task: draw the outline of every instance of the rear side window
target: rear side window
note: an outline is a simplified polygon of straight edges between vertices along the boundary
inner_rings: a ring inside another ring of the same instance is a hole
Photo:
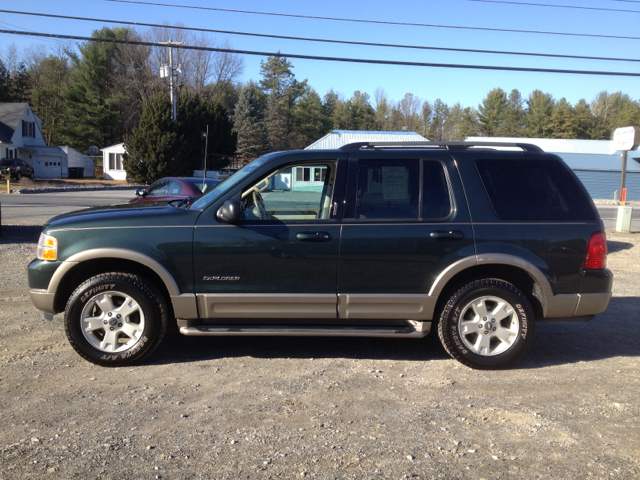
[[[359,159],[358,169],[354,218],[360,220],[440,220],[449,216],[452,208],[449,186],[443,164],[438,161],[414,159]]]
[[[356,219],[418,219],[420,206],[419,196],[420,178],[420,161],[416,159],[404,160],[363,160],[358,160],[358,175],[356,197]]]
[[[575,178],[563,165],[555,160],[476,160],[476,166],[495,212],[498,218],[508,220],[591,220],[596,218],[588,199]]]

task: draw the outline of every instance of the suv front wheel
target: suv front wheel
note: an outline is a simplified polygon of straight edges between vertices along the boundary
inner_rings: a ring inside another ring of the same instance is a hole
[[[535,321],[532,308],[526,296],[516,287],[510,283],[499,279],[482,279],[467,284],[455,293],[448,301],[442,312],[438,328],[439,337],[446,351],[455,359],[472,368],[481,369],[495,369],[506,368],[514,364],[523,356],[533,340]]]
[[[71,344],[78,354],[90,362],[104,366],[122,366],[134,363],[149,355],[160,343],[166,331],[168,320],[166,301],[160,292],[150,283],[140,276],[127,273],[113,272],[95,276],[82,283],[73,293],[66,304],[64,324],[67,336]]]

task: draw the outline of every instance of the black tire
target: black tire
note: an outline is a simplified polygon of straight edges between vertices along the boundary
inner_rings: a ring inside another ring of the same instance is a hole
[[[168,322],[168,311],[165,298],[152,284],[140,276],[119,272],[112,272],[94,276],[83,283],[73,292],[66,305],[64,323],[67,337],[72,346],[80,356],[94,364],[111,367],[126,366],[140,361],[149,355],[157,348],[165,334]],[[83,316],[94,318],[96,328],[89,332],[89,322],[83,321]],[[126,296],[134,301],[126,305]],[[113,344],[107,340],[116,340]],[[82,331],[85,324],[87,331]],[[122,318],[117,316],[122,312]]]
[[[503,369],[511,366],[521,359],[532,342],[535,328],[535,317],[529,301],[519,289],[510,283],[499,279],[481,279],[470,283],[458,290],[448,301],[441,314],[438,327],[438,335],[446,351],[459,362],[474,369]],[[492,312],[486,317],[480,317],[478,311],[494,308],[497,309],[498,304],[496,300],[506,301],[512,312],[491,324]],[[508,336],[508,341],[501,340],[497,335]],[[464,320],[466,331],[461,332],[460,327]],[[475,326],[480,327],[475,334]],[[476,301],[475,309],[471,304]],[[479,346],[482,342],[486,347]]]

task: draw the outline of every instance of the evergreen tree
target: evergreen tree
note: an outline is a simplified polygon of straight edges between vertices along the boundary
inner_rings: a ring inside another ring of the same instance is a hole
[[[278,101],[286,122],[286,138],[284,143],[288,145],[292,128],[295,104],[298,100],[307,90],[307,80],[300,82],[296,79],[292,71],[292,64],[284,57],[275,56],[268,58],[266,62],[261,61],[261,65],[260,72],[263,78],[260,82],[260,86],[265,93],[275,97]]]
[[[558,103],[551,116],[549,124],[549,138],[557,138],[570,139],[577,138],[578,127],[575,115],[573,109],[569,103],[563,98]]]
[[[433,110],[431,104],[426,99],[423,103],[421,111],[422,129],[421,135],[426,138],[430,139],[429,135],[432,119]]]
[[[240,91],[239,98],[235,108],[233,119],[234,126],[233,130],[237,135],[237,145],[236,154],[250,161],[262,155],[270,150],[267,131],[264,124],[263,118],[256,95],[256,89],[253,84],[249,84]]]
[[[202,168],[204,157],[204,141],[203,134],[209,125],[209,138],[208,153],[220,166],[226,166],[224,155],[233,155],[235,148],[235,136],[232,132],[232,125],[225,110],[221,105],[206,101],[198,95],[184,94],[180,97],[177,105],[178,117],[175,123],[171,120],[171,105],[166,95],[159,94],[144,105],[138,124],[125,139],[126,154],[124,160],[124,165],[130,177],[137,181],[150,183],[164,176],[191,176],[194,170]]]
[[[526,113],[524,106],[524,101],[520,93],[517,89],[513,89],[509,95],[506,108],[504,122],[501,128],[500,136],[509,137],[521,137],[526,135],[525,119]]]
[[[81,56],[71,55],[73,65],[68,86],[64,88],[63,94],[67,107],[64,118],[66,143],[81,151],[85,151],[89,145],[109,145],[117,143],[122,140],[124,132],[121,121],[121,110],[130,100],[120,91],[113,88],[116,65],[117,44],[105,42],[87,42],[79,47]],[[125,28],[110,29],[105,27],[99,31],[94,31],[91,37],[123,40],[132,37],[132,30]]]
[[[555,108],[555,103],[552,96],[539,90],[534,90],[529,97],[528,102],[528,111],[525,119],[528,136],[534,138],[547,138],[551,132],[551,128],[550,124],[552,115]]]
[[[315,90],[309,89],[300,99],[297,104],[294,114],[294,123],[293,148],[298,149],[303,149],[319,139],[330,131],[327,127],[327,121],[322,101]]]
[[[591,139],[596,138],[594,130],[595,126],[595,120],[590,108],[590,107],[584,99],[581,99],[576,105],[573,110],[575,121],[576,138],[583,139]]]
[[[331,89],[323,98],[323,123],[324,121],[323,130],[326,132],[330,132],[334,128],[336,111],[339,103],[339,95]]]
[[[275,94],[271,93],[268,100],[267,107],[265,111],[265,118],[264,122],[268,133],[269,142],[273,151],[282,151],[289,150],[290,147],[287,120],[282,109],[279,101]]]
[[[508,105],[506,92],[500,88],[496,88],[490,91],[478,108],[478,118],[483,136],[493,137],[500,136],[503,132],[503,126],[507,118]]]
[[[149,184],[161,177],[173,175],[175,171],[176,155],[178,148],[178,144],[171,120],[171,106],[168,97],[163,94],[158,94],[144,106],[138,125],[134,128],[131,134],[126,137],[125,142],[126,153],[124,157],[124,167],[128,174],[134,181]]]
[[[446,103],[437,98],[433,104],[433,112],[428,139],[435,141],[442,141],[446,140],[445,128],[444,128],[448,115],[449,117],[450,110]]]

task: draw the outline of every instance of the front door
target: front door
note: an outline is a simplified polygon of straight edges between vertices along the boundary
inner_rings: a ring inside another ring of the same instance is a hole
[[[336,281],[340,234],[341,199],[346,175],[346,160],[316,160],[283,164],[244,188],[234,196],[240,199],[243,209],[241,220],[233,225],[219,221],[211,210],[206,210],[197,222],[194,237],[194,267],[200,318],[336,318]]]

